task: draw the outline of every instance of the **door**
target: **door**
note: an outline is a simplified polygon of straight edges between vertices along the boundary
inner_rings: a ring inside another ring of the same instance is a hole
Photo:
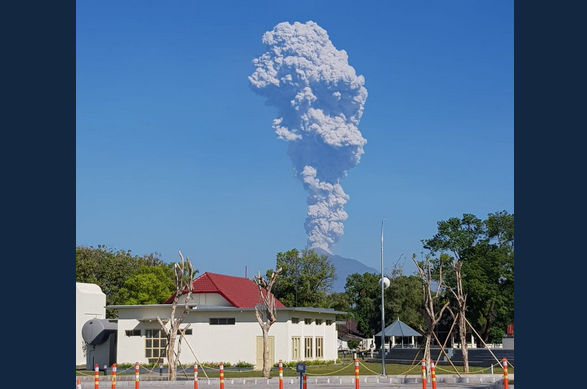
[[[256,343],[256,363],[255,370],[263,370],[263,336],[258,336]],[[274,362],[274,339],[273,335],[268,337],[269,351],[269,361],[268,359],[269,366],[273,366]]]

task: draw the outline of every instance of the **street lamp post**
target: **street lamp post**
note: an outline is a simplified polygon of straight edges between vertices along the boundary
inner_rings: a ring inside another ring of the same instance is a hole
[[[386,376],[385,365],[385,327],[384,300],[384,296],[385,282],[383,270],[383,235],[384,223],[385,219],[382,219],[381,228],[381,289],[381,320],[382,332],[381,336],[382,370],[382,376]]]

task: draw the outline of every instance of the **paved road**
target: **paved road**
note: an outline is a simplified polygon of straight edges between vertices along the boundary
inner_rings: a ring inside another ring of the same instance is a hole
[[[479,389],[483,388],[494,389],[503,389],[502,376],[496,374],[492,375],[488,374],[484,375],[476,374],[471,376],[443,375],[437,376],[437,389],[467,389],[472,388]],[[371,376],[359,377],[359,387],[397,389],[422,389],[423,385],[420,376],[391,377]],[[307,389],[317,388],[326,389],[356,389],[356,381],[354,377],[346,376],[321,376],[319,377],[307,377]],[[269,379],[251,378],[225,379],[224,389],[248,389],[252,386],[256,388],[271,389],[279,389],[279,379],[275,377]],[[191,389],[195,386],[193,380],[182,380],[173,382],[141,379],[139,383],[139,388]],[[220,388],[219,378],[206,378],[199,377],[198,384],[198,389],[216,389]],[[119,388],[135,388],[135,376],[119,376],[115,386]],[[283,377],[283,389],[301,389],[299,377]],[[81,389],[94,389],[94,377],[79,377],[81,381]],[[111,378],[100,375],[99,388],[113,388]],[[431,389],[432,386],[429,379],[426,387]],[[509,388],[514,389],[514,385],[509,384]],[[513,373],[508,377],[513,380]]]

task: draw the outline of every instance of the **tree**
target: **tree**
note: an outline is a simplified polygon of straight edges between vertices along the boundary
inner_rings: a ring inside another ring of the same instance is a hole
[[[420,278],[422,282],[422,294],[423,298],[422,311],[422,315],[426,324],[424,328],[421,328],[425,335],[425,345],[424,358],[427,362],[427,372],[429,375],[431,352],[430,348],[431,344],[431,339],[434,334],[434,328],[441,320],[445,311],[449,305],[451,301],[441,301],[442,297],[441,291],[442,289],[442,268],[438,268],[438,278],[434,276],[434,272],[432,263],[430,259],[430,255],[427,255],[423,261],[417,261],[414,253],[412,259],[416,266]],[[433,293],[433,280],[437,278],[437,282]],[[442,304],[438,311],[439,300]]]
[[[139,273],[126,280],[122,288],[119,289],[114,299],[114,304],[121,305],[161,304],[169,298],[175,290],[173,265],[166,267],[161,266],[157,267],[151,267],[143,266],[139,271]]]
[[[271,366],[269,364],[269,346],[268,337],[269,331],[272,325],[276,320],[276,314],[275,297],[271,291],[282,268],[278,268],[275,272],[273,272],[268,276],[269,282],[261,276],[260,272],[252,279],[258,287],[260,298],[263,304],[255,306],[255,312],[256,318],[262,330],[263,338],[263,375],[265,378],[269,378]]]
[[[385,316],[385,325],[381,325],[381,287],[379,282],[381,274],[366,273],[362,275],[355,273],[347,276],[345,291],[350,302],[352,318],[357,321],[357,329],[367,337],[371,337],[376,333],[399,317],[407,324],[413,327],[421,326],[423,322],[421,312],[422,296],[420,286],[421,282],[416,276],[404,276],[401,269],[395,268],[390,279],[390,286],[384,290]],[[375,343],[381,343],[378,336]]]
[[[358,349],[358,348],[361,343],[361,341],[354,339],[349,339],[347,343],[348,347],[350,350],[354,350]]]
[[[381,287],[379,283],[380,275],[366,272],[365,274],[354,273],[347,276],[345,287],[345,293],[350,303],[352,318],[357,321],[357,329],[366,337],[372,337],[375,333],[374,328],[381,328]]]
[[[469,373],[469,360],[467,346],[467,320],[466,316],[467,306],[467,291],[463,283],[463,272],[467,270],[468,265],[482,257],[486,258],[489,240],[483,221],[471,214],[463,214],[462,219],[454,217],[447,220],[438,222],[438,231],[433,238],[423,241],[425,248],[429,250],[433,256],[436,251],[444,252],[448,250],[452,255],[441,255],[436,265],[445,269],[452,269],[447,279],[448,290],[452,295],[458,321],[458,330],[463,358],[463,369],[464,373]]]
[[[304,248],[301,252],[295,249],[285,252],[277,253],[276,268],[283,269],[279,279],[275,284],[273,290],[274,295],[285,305],[289,307],[327,307],[330,303],[328,297],[328,293],[332,290],[332,285],[335,279],[335,267],[326,255],[319,256],[313,249]],[[268,270],[265,276],[270,277],[271,270]]]
[[[181,351],[181,343],[180,341],[176,350],[175,344],[179,333],[181,337],[180,326],[189,312],[191,296],[193,289],[193,284],[194,270],[189,258],[184,259],[180,250],[179,252],[181,263],[174,263],[175,287],[176,287],[174,297],[171,306],[171,311],[169,319],[169,329],[159,315],[156,319],[165,333],[167,342],[166,354],[168,362],[168,373],[169,381],[175,381],[177,377],[177,367]],[[180,316],[176,318],[176,310],[178,306],[180,297],[185,296],[183,310]]]
[[[484,222],[484,231],[486,238],[483,244],[479,244],[471,260],[463,264],[463,271],[466,276],[463,281],[463,287],[467,290],[468,298],[467,316],[470,322],[476,329],[480,337],[479,343],[500,343],[507,325],[514,323],[514,216],[503,211],[490,214]]]
[[[421,280],[416,276],[397,275],[390,279],[390,287],[385,290],[385,294],[386,326],[398,318],[399,318],[408,325],[414,328],[422,327],[424,323],[421,312],[422,308],[422,297]]]
[[[106,296],[106,305],[125,304],[118,300],[117,296],[119,289],[123,288],[126,281],[140,272],[143,267],[168,267],[168,265],[158,258],[156,253],[141,257],[132,255],[130,250],[126,251],[120,250],[116,251],[113,249],[99,244],[98,248],[79,246],[76,247],[76,282],[91,283],[98,285]],[[116,318],[117,313],[114,309],[106,308],[106,318]]]
[[[328,295],[328,305],[324,306],[324,308],[331,308],[337,311],[346,312],[343,314],[336,314],[336,321],[342,321],[346,320],[351,316],[351,311],[350,302],[346,293],[342,292],[341,293],[335,292]]]

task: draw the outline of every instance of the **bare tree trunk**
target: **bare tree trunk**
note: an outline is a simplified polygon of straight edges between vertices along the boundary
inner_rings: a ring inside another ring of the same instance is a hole
[[[262,304],[255,306],[255,312],[256,318],[262,329],[263,337],[263,377],[268,379],[270,375],[269,354],[269,349],[268,334],[272,325],[276,320],[276,314],[275,299],[271,292],[271,290],[282,268],[279,268],[277,271],[273,272],[268,283],[260,274],[260,271],[252,280],[257,284]]]
[[[460,310],[459,306],[459,315],[458,322],[459,332],[459,336],[461,344],[461,349],[463,361],[463,373],[469,373],[468,352],[468,348],[466,336],[466,328],[467,330],[466,322],[464,314],[464,311]]]
[[[461,349],[463,361],[463,373],[469,373],[468,353],[468,349],[466,335],[466,328],[467,330],[465,313],[466,309],[466,296],[463,289],[462,282],[462,272],[461,274],[462,263],[460,260],[455,263],[454,267],[456,278],[456,283],[457,289],[456,293],[454,292],[457,302],[458,320],[459,336],[461,345]]]
[[[431,345],[432,331],[428,331],[425,336],[425,347],[423,357],[425,359],[426,363],[426,377],[430,377],[431,363],[430,365],[431,357],[431,352],[430,347]]]
[[[177,338],[178,331],[180,331],[180,326],[189,312],[190,303],[193,287],[193,283],[194,269],[188,257],[185,260],[180,250],[179,255],[181,260],[181,264],[174,264],[176,290],[171,307],[169,322],[169,328],[164,324],[162,319],[158,315],[157,319],[166,336],[167,341],[166,350],[166,355],[168,362],[168,377],[169,381],[176,381],[177,377],[177,369],[181,348],[178,344],[177,351],[175,346]],[[175,316],[176,311],[181,295],[185,295],[185,302],[181,316],[177,319]]]
[[[444,311],[449,306],[449,301],[444,304],[438,313],[436,313],[435,301],[439,299],[442,282],[442,268],[439,268],[439,277],[437,289],[433,296],[432,288],[432,266],[429,255],[422,262],[418,262],[414,253],[412,258],[417,268],[419,276],[422,281],[423,298],[422,313],[427,327],[423,331],[425,334],[425,341],[424,358],[426,362],[426,367],[427,377],[430,377],[431,359],[431,340],[433,333],[435,327],[441,319]]]
[[[271,366],[267,363],[269,359],[269,344],[268,340],[269,334],[269,328],[266,327],[268,326],[262,326],[263,338],[263,377],[268,378],[270,374],[270,370]]]
[[[175,351],[173,345],[175,345],[176,337],[176,332],[170,330],[169,336],[168,347],[167,351],[168,367],[168,373],[169,381],[175,381],[177,377],[176,373],[177,371],[177,360],[175,356]]]

